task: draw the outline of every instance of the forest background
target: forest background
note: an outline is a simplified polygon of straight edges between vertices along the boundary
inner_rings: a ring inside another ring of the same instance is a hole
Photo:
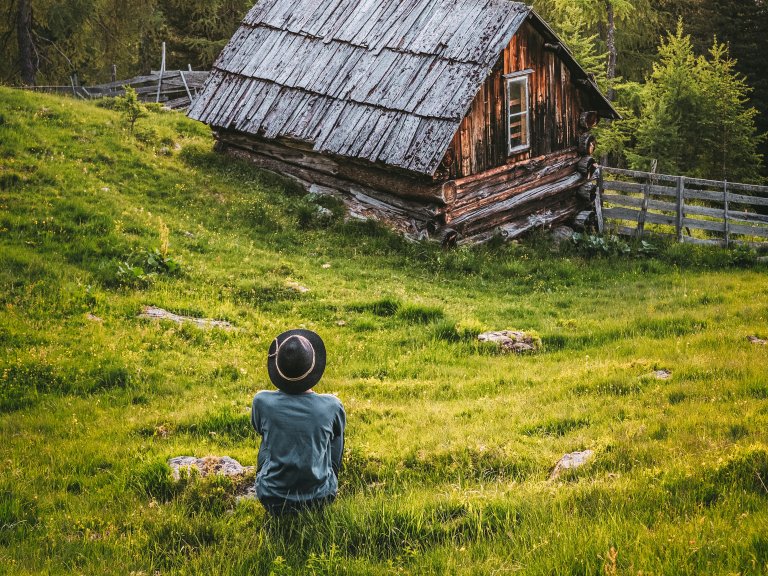
[[[768,57],[768,5],[761,0],[536,0],[533,7],[551,24],[621,112],[623,120],[602,126],[597,135],[602,163],[648,170],[655,165],[659,172],[734,181],[763,183],[768,173],[764,160],[768,147]],[[162,41],[168,46],[167,67],[208,70],[254,1],[248,0],[4,0],[0,20],[0,83],[8,85],[68,84],[75,73],[83,86],[108,81],[114,64],[121,79],[159,68]]]

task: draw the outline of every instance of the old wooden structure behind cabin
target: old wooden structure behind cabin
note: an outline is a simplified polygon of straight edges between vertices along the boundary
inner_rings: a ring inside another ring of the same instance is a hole
[[[213,126],[220,150],[296,179],[314,192],[339,196],[355,216],[380,218],[409,236],[483,240],[498,232],[513,237],[537,225],[553,224],[572,217],[586,206],[577,193],[588,178],[594,162],[589,156],[595,143],[587,131],[600,117],[618,116],[550,28],[525,4],[503,0],[397,0],[390,2],[327,0],[262,0],[252,9],[215,64],[211,76],[188,114]],[[512,102],[507,86],[509,77],[525,77],[526,95]],[[511,147],[510,138],[528,137],[524,146]],[[510,120],[512,105],[517,105],[517,124]]]

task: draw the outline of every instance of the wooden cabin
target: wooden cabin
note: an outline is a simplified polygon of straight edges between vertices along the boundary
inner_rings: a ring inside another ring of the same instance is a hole
[[[205,86],[189,110],[189,116],[212,126],[219,150],[300,181],[309,191],[341,197],[352,216],[380,219],[412,238],[481,241],[499,233],[512,238],[534,227],[567,221],[585,206],[578,191],[592,174],[594,141],[588,130],[601,118],[618,118],[618,114],[547,24],[527,4],[501,0],[259,0],[220,55]]]

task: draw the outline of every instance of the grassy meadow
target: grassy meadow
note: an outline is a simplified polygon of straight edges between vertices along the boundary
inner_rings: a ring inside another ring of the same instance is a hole
[[[591,255],[576,247],[556,247],[543,234],[524,242],[442,251],[437,245],[408,243],[371,223],[345,222],[338,204],[307,195],[289,182],[213,153],[209,130],[179,114],[153,110],[130,131],[119,113],[97,105],[0,88],[0,574],[211,574],[236,575],[493,574],[768,574],[768,347],[749,343],[747,336],[768,337],[768,269],[750,253],[658,244],[656,254]],[[281,522],[266,519],[259,502],[235,500],[236,487],[226,478],[171,480],[167,459],[178,455],[227,455],[253,466],[258,444],[248,420],[253,393],[269,387],[265,352],[276,333],[300,325],[320,332],[328,348],[328,366],[318,391],[337,393],[348,411],[347,448],[339,498],[327,511]],[[509,328],[534,331],[544,344],[539,354],[508,357],[475,342],[478,331]],[[137,318],[147,304],[185,315],[228,320],[236,330],[207,329]],[[550,482],[551,467],[566,453],[587,449],[596,452],[589,464]]]

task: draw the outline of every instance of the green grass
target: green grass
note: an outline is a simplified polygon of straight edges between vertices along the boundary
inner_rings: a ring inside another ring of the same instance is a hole
[[[133,138],[116,112],[88,104],[0,88],[0,574],[612,574],[766,574],[768,565],[768,349],[748,343],[747,335],[768,336],[767,269],[747,253],[662,245],[653,257],[590,256],[567,248],[556,253],[544,236],[518,243],[444,251],[430,244],[410,244],[372,223],[344,222],[335,203],[322,201],[332,214],[315,210],[317,200],[278,177],[214,154],[208,130],[176,113],[153,113],[138,122]],[[327,512],[282,522],[266,519],[258,502],[235,502],[236,486],[227,480],[170,480],[166,460],[178,455],[228,455],[254,465],[258,440],[249,428],[248,412],[253,393],[268,387],[265,352],[277,332],[302,325],[320,332],[329,350],[327,371],[317,390],[339,394],[348,411],[347,449],[339,499]],[[545,347],[539,354],[505,357],[475,342],[477,333],[494,328],[536,331]],[[136,318],[145,304],[179,313],[228,320],[236,331],[208,330]],[[594,449],[592,464],[548,482],[549,472],[563,453]],[[673,373],[667,381],[653,377],[661,368]]]

